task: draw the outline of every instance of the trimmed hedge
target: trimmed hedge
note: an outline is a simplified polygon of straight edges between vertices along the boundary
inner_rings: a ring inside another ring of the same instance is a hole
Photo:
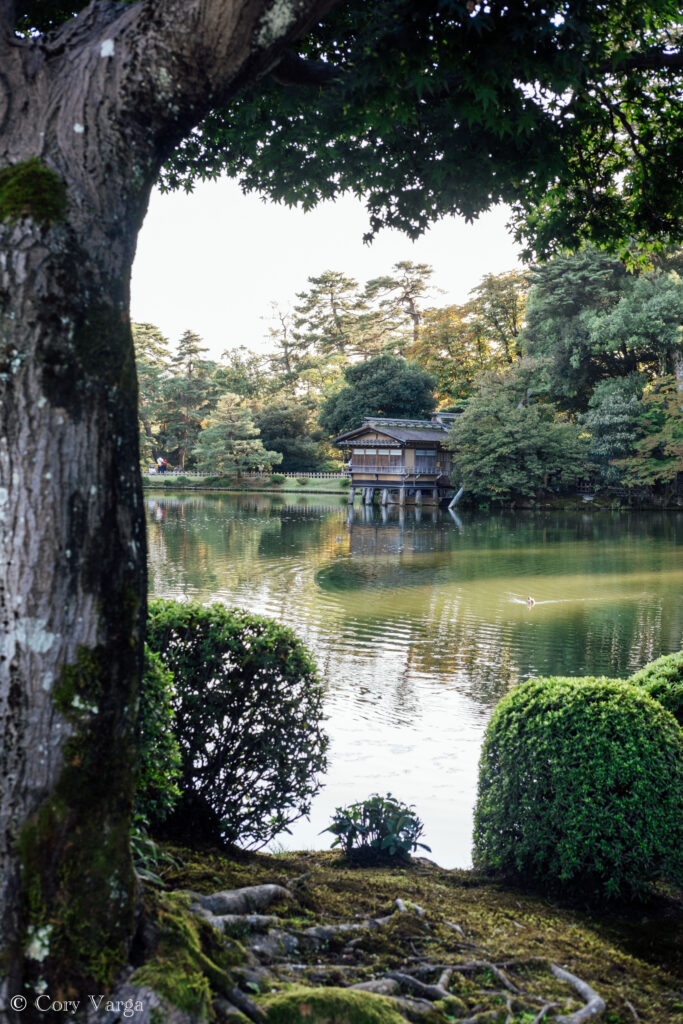
[[[489,724],[480,761],[478,804],[475,813],[474,856],[477,867],[527,880],[608,897],[633,897],[643,893],[649,881],[663,876],[678,881],[683,879],[683,733],[671,715],[649,696],[627,682],[606,679],[557,677],[527,681],[500,701]]]
[[[174,732],[174,713],[172,705],[174,694],[172,674],[165,667],[160,657],[145,646],[144,669],[140,689],[137,722],[137,739],[138,759],[134,807],[135,814],[151,825],[156,825],[164,820],[172,810],[180,795],[177,782],[181,765],[180,750]]]
[[[648,664],[641,670],[630,677],[628,682],[643,689],[669,711],[673,714],[679,724],[683,729],[683,651],[663,656]]]
[[[168,825],[172,832],[196,839],[221,839],[248,847],[262,847],[293,821],[309,812],[311,799],[320,789],[319,775],[325,770],[328,740],[321,728],[323,689],[310,654],[293,632],[274,621],[216,604],[208,607],[195,603],[156,600],[149,603],[148,642],[172,672],[175,680],[175,730],[182,754],[181,802]]]

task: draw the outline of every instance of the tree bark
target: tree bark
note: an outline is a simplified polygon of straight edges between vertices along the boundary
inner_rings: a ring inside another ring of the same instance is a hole
[[[63,994],[105,991],[124,962],[135,930],[135,879],[129,849],[134,763],[133,737],[146,608],[146,551],[138,449],[137,388],[128,311],[130,270],[149,194],[164,157],[210,109],[265,72],[305,26],[332,6],[332,0],[146,0],[124,7],[109,0],[96,0],[50,38],[19,40],[12,36],[7,3],[0,8],[0,549],[6,556],[0,565],[0,774],[4,784],[0,799],[0,1018],[32,1020],[30,994],[38,983]],[[29,995],[29,1010],[14,1015],[7,1001],[16,992]]]

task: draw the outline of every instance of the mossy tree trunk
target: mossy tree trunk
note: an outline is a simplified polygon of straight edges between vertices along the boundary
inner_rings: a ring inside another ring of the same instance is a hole
[[[266,70],[311,20],[333,4],[328,0],[143,0],[128,6],[97,0],[50,38],[18,39],[12,34],[12,3],[0,3],[0,551],[0,603],[2,611],[0,682],[0,1019],[10,994],[30,990],[41,979],[54,995],[105,991],[125,959],[135,928],[135,879],[128,845],[134,756],[133,733],[146,598],[145,543],[137,438],[137,389],[128,308],[130,270],[150,190],[164,157],[205,113]]]

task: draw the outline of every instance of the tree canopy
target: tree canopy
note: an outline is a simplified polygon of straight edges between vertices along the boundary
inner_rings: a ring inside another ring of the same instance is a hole
[[[436,403],[434,395],[435,379],[415,364],[387,355],[382,355],[366,361],[348,366],[343,373],[347,385],[324,402],[319,419],[321,426],[331,434],[339,434],[360,425],[365,417],[372,416],[391,416],[405,418],[425,418],[434,410]]]
[[[196,179],[226,171],[240,178],[244,190],[257,190],[285,202],[309,206],[347,191],[367,196],[371,236],[384,226],[398,227],[414,238],[437,216],[454,213],[471,219],[501,200],[513,205],[517,234],[540,256],[589,238],[599,244],[653,236],[680,237],[683,215],[677,168],[683,163],[683,116],[677,80],[683,66],[677,4],[672,0],[637,3],[627,0],[608,5],[520,0],[491,6],[474,0],[380,0],[371,4],[353,0],[340,4],[300,42],[298,53],[282,61],[265,88],[259,83],[225,109],[214,111],[172,156],[162,178],[167,187],[190,186]]]
[[[248,87],[226,107],[215,108],[169,157],[162,175],[164,186],[191,188],[196,180],[226,172],[239,178],[243,188],[307,208],[348,191],[367,196],[371,235],[385,226],[397,227],[414,237],[439,215],[455,213],[470,219],[502,200],[512,205],[517,234],[539,256],[587,240],[627,248],[635,238],[681,239],[683,205],[677,170],[683,163],[683,107],[680,102],[681,28],[677,0],[621,1],[605,5],[518,0],[499,6],[470,0],[379,0],[338,2],[279,62],[268,77]],[[48,32],[84,4],[44,0],[18,0],[16,27],[23,33]]]

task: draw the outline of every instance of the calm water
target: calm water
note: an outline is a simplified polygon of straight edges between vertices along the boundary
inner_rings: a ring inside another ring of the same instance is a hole
[[[520,679],[539,674],[626,676],[653,658],[681,647],[683,640],[683,514],[574,513],[489,515],[425,510],[420,512],[356,508],[350,517],[340,499],[311,495],[301,499],[209,495],[148,500],[150,590],[157,596],[224,602],[274,617],[292,627],[314,651],[327,687],[327,728],[332,740],[326,786],[314,803],[310,822],[299,822],[280,841],[287,848],[326,848],[332,837],[320,834],[335,807],[387,790],[417,808],[433,858],[444,866],[468,866],[478,755],[486,723],[497,700]],[[530,594],[537,603],[530,609],[525,600]]]

